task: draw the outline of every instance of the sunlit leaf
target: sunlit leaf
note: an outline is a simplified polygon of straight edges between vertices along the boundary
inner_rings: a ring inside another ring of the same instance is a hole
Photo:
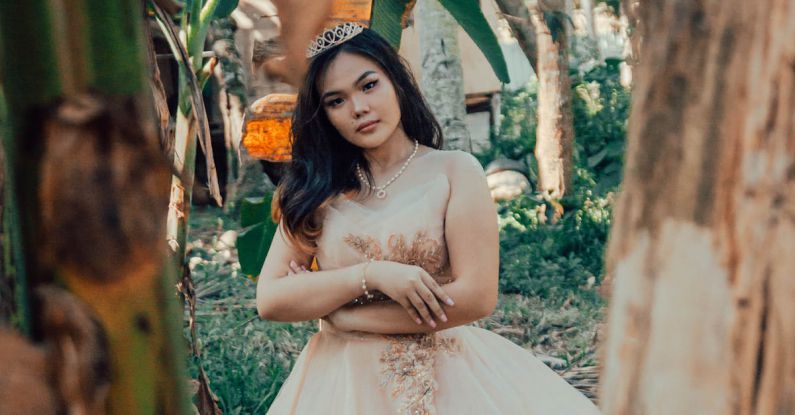
[[[228,16],[238,7],[239,0],[220,0],[216,8],[214,15],[215,18],[223,18]]]
[[[415,2],[410,0],[375,0],[373,6],[372,18],[370,27],[389,42],[395,49],[399,48],[403,28],[402,21],[410,12]]]
[[[440,0],[440,4],[447,9],[483,53],[500,81],[504,83],[510,83],[507,65],[497,38],[482,12],[479,0]]]
[[[510,79],[508,74],[507,65],[497,38],[483,14],[478,0],[440,0],[440,4],[447,9],[482,52],[490,64],[499,80],[504,83],[509,83]],[[413,8],[415,1],[407,0],[375,0],[373,7],[373,14],[371,24],[371,28],[385,38],[393,47],[398,48],[400,44],[402,32],[406,18]]]
[[[270,193],[261,198],[250,198],[244,199],[241,205],[241,217],[240,222],[243,229],[238,236],[236,245],[238,249],[241,271],[245,274],[253,277],[259,274],[277,227],[271,219],[270,210],[272,195]]]

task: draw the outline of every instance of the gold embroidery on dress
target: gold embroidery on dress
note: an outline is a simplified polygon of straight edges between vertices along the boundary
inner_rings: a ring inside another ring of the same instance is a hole
[[[346,235],[342,240],[362,255],[368,261],[387,260],[421,267],[433,277],[439,284],[445,284],[453,281],[448,272],[449,269],[446,250],[441,242],[427,237],[426,231],[418,231],[411,242],[407,242],[406,237],[401,234],[391,234],[387,240],[387,253],[385,254],[380,242],[371,236],[362,236],[351,234]],[[374,298],[370,299],[361,296],[354,300],[353,304],[365,304],[375,302],[390,301],[389,297],[378,291],[373,291]]]
[[[431,275],[435,277],[440,275],[445,265],[446,260],[445,255],[445,251],[441,243],[433,239],[427,237],[425,231],[418,231],[412,242],[408,244],[404,235],[400,234],[393,234],[388,238],[387,243],[389,254],[388,260],[406,264],[419,266],[424,269]]]
[[[435,415],[434,394],[438,387],[434,371],[435,360],[438,353],[444,352],[451,354],[461,351],[461,347],[456,338],[442,337],[436,333],[391,336],[386,349],[380,354],[381,370],[380,385],[384,388],[389,388],[392,398],[400,400],[399,414],[422,415]]]
[[[381,387],[389,388],[393,398],[400,399],[400,415],[435,415],[434,394],[438,387],[434,374],[435,359],[439,352],[454,353],[460,351],[461,347],[454,338],[443,337],[435,333],[387,336],[388,345],[381,355]],[[349,234],[345,236],[344,241],[368,260],[387,260],[421,267],[442,285],[452,281],[449,271],[449,264],[445,247],[441,242],[427,237],[426,231],[419,231],[409,243],[403,234],[391,234],[387,240],[387,250],[383,249],[379,241],[372,237]],[[391,300],[382,293],[375,291],[376,298],[367,301],[364,297],[355,298],[354,303],[363,304],[374,301],[386,301]]]
[[[351,234],[346,235],[342,240],[368,260],[387,260],[421,267],[437,280],[442,277],[448,265],[446,250],[441,242],[427,236],[426,231],[418,231],[411,242],[407,242],[406,237],[402,234],[391,234],[387,240],[387,254],[385,255],[379,241],[370,236],[362,236]]]

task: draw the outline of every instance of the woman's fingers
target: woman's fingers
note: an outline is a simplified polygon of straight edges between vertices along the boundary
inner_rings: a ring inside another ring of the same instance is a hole
[[[411,292],[408,296],[409,299],[414,306],[414,307],[427,323],[432,327],[436,328],[436,324],[431,316],[429,311],[424,300],[415,292]]]
[[[447,318],[442,308],[433,292],[429,288],[424,281],[417,284],[417,291],[420,296],[430,309],[438,318],[444,322],[446,322]]]
[[[418,325],[422,325],[422,320],[414,307],[411,303],[411,302],[405,299],[403,299],[397,302],[404,307],[410,316]]]
[[[434,294],[438,298],[446,304],[452,306],[455,304],[453,300],[437,282],[429,274],[425,273],[423,275],[423,281],[426,285]]]
[[[290,273],[287,275],[304,273],[309,271],[305,266],[301,265],[300,266],[293,260],[291,260],[289,264]]]

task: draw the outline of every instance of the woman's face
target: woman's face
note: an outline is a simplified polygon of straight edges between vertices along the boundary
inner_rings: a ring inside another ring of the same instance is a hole
[[[347,141],[361,148],[368,149],[381,146],[398,131],[402,131],[400,109],[395,89],[389,78],[376,62],[356,54],[341,52],[328,66],[318,85],[321,97],[320,101],[331,123]]]

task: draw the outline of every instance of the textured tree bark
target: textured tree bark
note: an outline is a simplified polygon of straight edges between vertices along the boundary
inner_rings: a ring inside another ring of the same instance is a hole
[[[640,51],[642,43],[642,39],[639,33],[641,28],[641,23],[639,16],[640,0],[628,0],[621,2],[620,13],[627,23],[626,28],[627,35],[629,39],[625,60],[627,64],[633,66],[637,64],[640,56]]]
[[[573,123],[570,94],[571,84],[568,73],[567,32],[565,28],[569,23],[564,14],[565,2],[561,0],[549,0],[539,4],[530,11],[536,30],[536,36],[538,47],[538,123],[536,137],[535,155],[538,163],[539,177],[538,189],[549,199],[560,199],[572,185]]]
[[[594,15],[594,7],[593,0],[580,0],[580,8],[585,17],[585,23],[587,32],[589,37],[595,42],[597,41],[595,28]]]
[[[11,128],[4,142],[10,193],[20,220],[14,226],[23,255],[15,265],[31,304],[31,338],[46,345],[53,358],[47,380],[57,385],[59,413],[170,414],[185,412],[184,363],[180,314],[172,291],[176,279],[166,265],[163,218],[167,208],[168,168],[160,150],[151,103],[146,96],[142,26],[143,4],[136,0],[92,0],[60,1],[34,0],[23,2],[0,1],[0,44],[4,58],[1,62]],[[68,295],[41,296],[57,286],[68,288]],[[78,319],[77,309],[91,317]]]
[[[414,10],[421,52],[421,75],[420,87],[434,114],[442,127],[445,141],[445,148],[472,152],[471,138],[466,123],[465,93],[463,83],[463,73],[460,50],[457,38],[458,25],[452,16],[435,0],[419,0]]]
[[[795,261],[795,137],[795,42],[795,9],[790,2],[770,0],[754,1],[659,0],[645,2],[640,6],[643,38],[655,40],[643,45],[634,88],[623,189],[618,202],[607,257],[607,272],[614,277],[604,353],[600,401],[605,414],[795,414],[795,281],[792,277]]]
[[[508,23],[512,33],[517,40],[521,49],[528,60],[535,74],[538,74],[538,47],[536,39],[536,29],[531,18],[529,9],[523,0],[496,0],[499,9]]]
[[[0,254],[0,287],[0,326],[8,325],[12,320],[16,308],[15,303],[15,285],[10,252],[9,237],[6,224],[8,218],[6,217],[5,188],[6,177],[5,176],[5,152],[0,147]],[[1,83],[0,86],[0,137],[4,137],[8,122],[6,112],[5,99]]]

